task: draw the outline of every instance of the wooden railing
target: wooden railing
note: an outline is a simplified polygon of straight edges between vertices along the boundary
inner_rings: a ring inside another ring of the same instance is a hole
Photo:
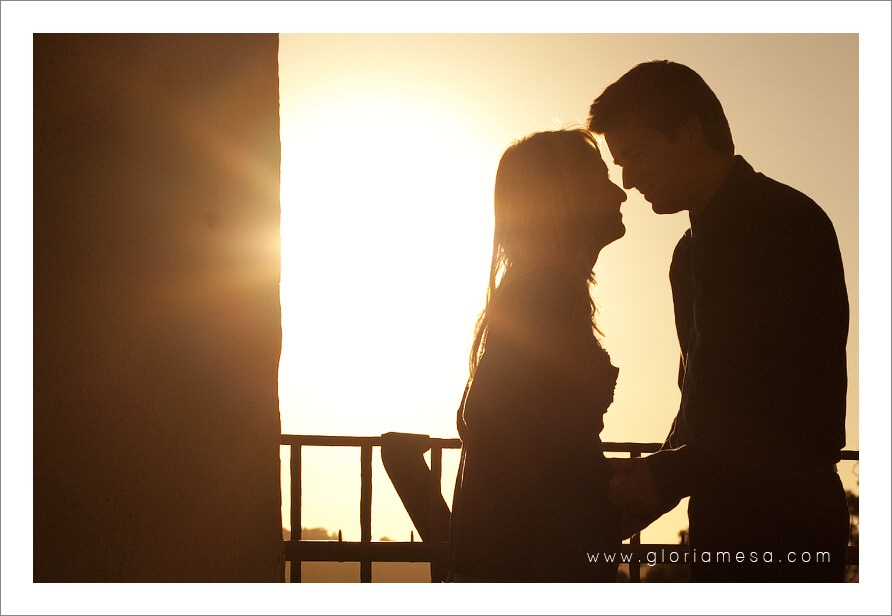
[[[382,445],[382,436],[343,436],[282,434],[281,444],[290,447],[291,512],[290,517],[291,539],[285,542],[285,560],[291,564],[291,582],[301,582],[301,563],[310,561],[333,562],[360,562],[360,582],[372,582],[372,562],[447,562],[449,546],[447,541],[411,541],[407,542],[387,541],[372,542],[371,536],[372,469],[373,449]],[[302,449],[306,446],[341,447],[360,447],[360,541],[325,541],[300,539],[302,494]],[[659,563],[680,562],[665,556],[675,554],[683,563],[689,547],[682,544],[640,544],[640,533],[636,533],[622,548],[622,554],[628,561],[617,558],[617,562],[628,563],[630,582],[641,582],[640,567],[642,563],[654,564],[648,558],[652,555],[660,555]],[[429,437],[431,494],[440,494],[442,474],[442,449],[461,449],[461,439]],[[602,444],[605,453],[628,453],[633,459],[660,449],[660,443],[606,442]],[[847,564],[858,564],[858,546],[848,546]],[[859,451],[846,450],[841,453],[842,460],[859,460]]]

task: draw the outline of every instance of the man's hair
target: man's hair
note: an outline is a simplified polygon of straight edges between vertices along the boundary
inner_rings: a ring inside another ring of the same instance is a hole
[[[728,122],[718,98],[701,77],[689,67],[666,60],[660,60],[638,64],[615,82],[607,87],[594,101],[591,106],[588,126],[593,133],[601,134],[626,124],[631,120],[639,120],[646,126],[660,132],[670,139],[674,139],[680,126],[693,115],[699,120],[706,142],[718,152],[734,155],[734,146]]]

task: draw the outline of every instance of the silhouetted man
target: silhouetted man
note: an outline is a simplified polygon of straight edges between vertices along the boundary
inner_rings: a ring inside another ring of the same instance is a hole
[[[808,197],[755,171],[741,156],[735,156],[731,133],[719,100],[698,74],[681,64],[659,61],[639,64],[605,90],[591,105],[589,129],[604,136],[615,163],[622,167],[624,187],[638,189],[658,215],[688,211],[691,225],[676,247],[669,270],[681,356],[679,379],[681,406],[662,450],[646,458],[614,463],[613,499],[639,520],[636,531],[689,496],[691,581],[843,581],[848,530],[846,497],[835,467],[845,442],[846,355],[849,309],[841,257],[834,228],[823,210]]]

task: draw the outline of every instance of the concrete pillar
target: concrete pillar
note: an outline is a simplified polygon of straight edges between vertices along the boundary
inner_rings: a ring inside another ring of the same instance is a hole
[[[34,47],[34,581],[281,581],[283,576],[279,478],[277,369],[281,345],[279,203],[278,35],[75,35],[35,34]]]

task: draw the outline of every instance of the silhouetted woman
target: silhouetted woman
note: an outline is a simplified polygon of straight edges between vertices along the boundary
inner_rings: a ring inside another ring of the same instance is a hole
[[[601,249],[625,234],[619,207],[627,195],[610,180],[596,143],[588,131],[572,129],[532,134],[510,146],[500,160],[495,182],[493,251],[485,308],[478,319],[470,361],[470,381],[456,419],[463,450],[453,501],[450,568],[452,580],[504,582],[616,581],[616,564],[605,565],[603,553],[617,552],[620,542],[615,515],[605,499],[609,473],[599,440],[604,414],[612,401],[618,371],[596,338],[595,309],[590,293],[594,280],[593,269]]]

